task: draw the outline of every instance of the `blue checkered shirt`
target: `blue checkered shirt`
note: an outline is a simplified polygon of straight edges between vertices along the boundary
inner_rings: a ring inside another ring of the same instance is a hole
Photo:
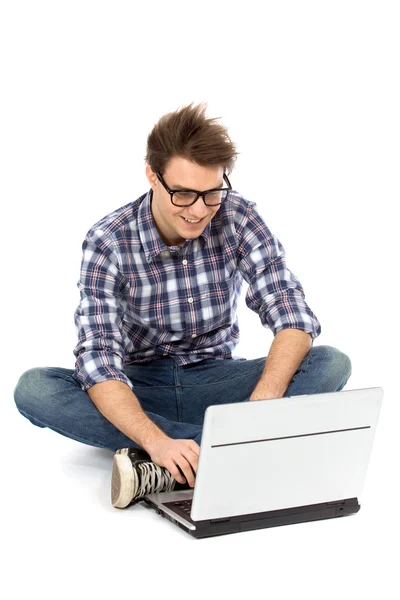
[[[183,246],[166,246],[160,237],[151,213],[152,189],[135,201],[121,207],[97,222],[87,233],[82,246],[83,254],[79,279],[80,301],[74,316],[78,342],[73,352],[76,358],[74,375],[84,391],[105,380],[119,380],[134,388],[124,371],[124,364],[141,363],[169,356],[180,366],[206,359],[239,359],[232,354],[239,341],[239,327],[236,312],[243,279],[249,284],[245,300],[248,307],[259,315],[262,325],[275,333],[286,328],[295,328],[309,333],[313,340],[322,332],[319,322],[306,303],[302,285],[286,265],[284,248],[263,221],[254,202],[249,201],[233,190],[199,237],[185,241]]]

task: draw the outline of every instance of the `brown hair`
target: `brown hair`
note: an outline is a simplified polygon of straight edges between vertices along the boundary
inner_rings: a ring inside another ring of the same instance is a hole
[[[231,140],[225,127],[214,122],[219,118],[205,118],[206,103],[201,103],[195,107],[193,103],[180,109],[162,116],[153,128],[147,139],[147,149],[145,159],[150,166],[153,172],[163,172],[169,160],[175,156],[180,156],[203,166],[219,165],[224,167],[225,171],[229,174],[233,169],[238,153],[234,144]]]

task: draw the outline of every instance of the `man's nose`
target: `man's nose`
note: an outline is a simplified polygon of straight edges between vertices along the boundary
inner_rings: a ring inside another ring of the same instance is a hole
[[[192,206],[188,207],[187,213],[191,215],[192,217],[196,219],[200,219],[209,214],[210,210],[210,208],[206,206],[204,202],[202,197],[200,196],[196,202]]]

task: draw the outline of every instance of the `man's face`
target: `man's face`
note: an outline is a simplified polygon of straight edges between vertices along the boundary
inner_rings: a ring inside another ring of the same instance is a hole
[[[146,167],[146,175],[153,189],[152,212],[155,223],[162,239],[167,246],[183,245],[186,239],[195,239],[200,235],[208,223],[218,211],[221,206],[206,206],[201,196],[193,206],[181,207],[172,204],[170,195],[147,164]],[[223,179],[224,170],[222,166],[204,167],[180,157],[173,157],[167,164],[162,176],[167,186],[171,189],[192,189],[200,191],[205,191],[215,188],[227,187]],[[199,221],[193,224],[184,219]]]

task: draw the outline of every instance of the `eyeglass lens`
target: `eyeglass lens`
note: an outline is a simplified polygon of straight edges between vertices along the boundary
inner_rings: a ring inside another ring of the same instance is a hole
[[[186,206],[192,204],[196,198],[197,194],[193,192],[180,191],[178,192],[174,192],[173,195],[172,200],[175,205]],[[204,197],[205,204],[210,206],[219,204],[226,199],[229,190],[214,190],[216,191],[207,192]]]

